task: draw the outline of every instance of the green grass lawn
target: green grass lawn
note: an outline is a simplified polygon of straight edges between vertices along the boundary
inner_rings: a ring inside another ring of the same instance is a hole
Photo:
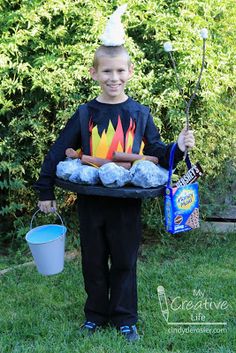
[[[147,353],[165,353],[169,352],[192,353],[232,353],[236,351],[235,327],[236,320],[235,277],[235,253],[236,247],[235,234],[219,235],[192,232],[155,240],[152,244],[144,244],[138,265],[139,319],[138,328],[142,337],[140,341],[131,345],[125,342],[123,338],[111,327],[95,334],[92,338],[83,338],[78,334],[79,326],[84,321],[83,310],[85,295],[81,270],[80,258],[66,263],[63,273],[55,276],[45,277],[37,273],[35,267],[16,269],[0,277],[0,353],[7,353],[77,353],[130,353],[134,352]],[[158,298],[157,289],[161,284],[165,289],[169,311],[169,322],[227,322],[225,326],[207,325],[183,325],[167,324],[161,312]],[[205,302],[211,302],[212,308],[200,307]],[[201,329],[208,332],[199,332]]]

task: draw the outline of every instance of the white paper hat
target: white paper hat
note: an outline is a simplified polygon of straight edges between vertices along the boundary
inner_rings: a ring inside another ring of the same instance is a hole
[[[104,46],[119,46],[124,44],[125,42],[125,34],[123,26],[121,22],[121,17],[125,12],[127,8],[127,4],[126,4],[119,6],[115,11],[110,17],[108,21],[104,32],[100,38]]]

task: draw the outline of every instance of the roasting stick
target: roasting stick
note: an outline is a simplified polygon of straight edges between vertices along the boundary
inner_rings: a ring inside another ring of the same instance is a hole
[[[176,78],[176,81],[179,92],[183,99],[186,107],[185,109],[186,121],[186,126],[187,132],[189,129],[189,125],[190,115],[189,113],[191,105],[193,101],[196,96],[197,91],[199,88],[200,83],[205,63],[206,42],[206,40],[208,36],[208,32],[206,28],[203,28],[200,32],[201,38],[203,39],[202,60],[201,67],[197,82],[195,86],[194,91],[188,102],[187,103],[184,97],[183,90],[181,87],[177,71],[175,60],[173,54],[172,44],[169,42],[164,43],[164,50],[169,54],[172,65],[173,66]],[[188,152],[188,151],[187,147],[184,153],[184,159],[186,159]]]

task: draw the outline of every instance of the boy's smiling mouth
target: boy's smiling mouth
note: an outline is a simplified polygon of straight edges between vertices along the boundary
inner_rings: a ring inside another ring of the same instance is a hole
[[[122,84],[107,84],[107,85],[110,89],[114,89],[114,90],[119,88],[121,85]]]

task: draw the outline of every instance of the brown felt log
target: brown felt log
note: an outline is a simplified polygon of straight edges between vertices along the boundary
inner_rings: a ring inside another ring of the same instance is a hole
[[[73,159],[76,159],[81,157],[81,153],[78,152],[71,148],[67,148],[65,152],[66,156]]]
[[[95,157],[87,155],[82,155],[82,156],[81,160],[82,164],[90,165],[95,167],[99,167],[105,164],[113,162],[113,161],[106,159]],[[131,163],[127,162],[114,162],[119,166],[121,166],[125,168],[126,169],[130,169],[131,167]]]
[[[118,162],[110,161],[112,162],[119,166],[121,166],[126,169],[130,169],[132,165],[130,162]]]
[[[131,162],[131,163],[137,160],[147,160],[153,162],[154,164],[158,164],[158,158],[154,156],[142,155],[130,153],[118,152],[114,152],[113,155],[112,160],[117,163],[118,162]]]
[[[99,167],[107,163],[111,162],[110,160],[101,158],[95,157],[88,155],[83,154],[81,160],[82,164],[94,165],[95,166]]]

